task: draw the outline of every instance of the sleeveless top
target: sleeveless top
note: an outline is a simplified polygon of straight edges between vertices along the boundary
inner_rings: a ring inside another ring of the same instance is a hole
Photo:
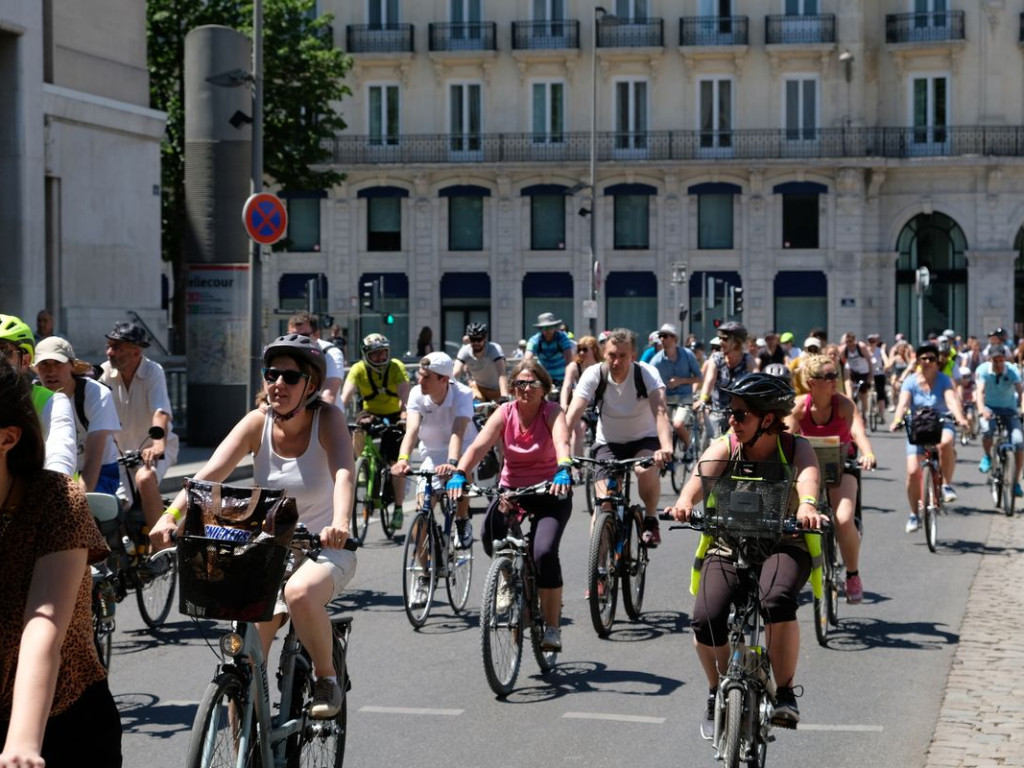
[[[838,395],[832,395],[831,402],[831,414],[829,420],[824,424],[818,424],[814,422],[811,413],[811,395],[807,394],[805,402],[804,411],[799,423],[801,433],[806,436],[820,437],[827,436],[838,436],[842,444],[852,444],[853,440],[849,424],[838,418]]]
[[[557,404],[551,401],[545,401],[528,429],[521,425],[515,401],[501,406],[504,423],[503,439],[504,445],[504,463],[500,478],[500,485],[510,488],[520,488],[551,479],[556,471],[557,458],[551,430],[548,425],[548,418]]]
[[[716,404],[722,408],[728,408],[730,396],[724,394],[721,390],[730,386],[738,379],[748,372],[748,366],[752,357],[749,352],[744,352],[738,364],[733,367],[729,367],[725,353],[717,352],[712,356],[712,362],[716,365],[717,377],[715,388],[715,394]]]
[[[274,449],[272,437],[273,418],[269,410],[266,415],[261,445],[253,460],[253,481],[256,486],[284,489],[288,495],[295,498],[300,521],[312,532],[318,533],[324,527],[330,525],[333,519],[333,503],[334,479],[330,471],[326,453],[319,441],[319,408],[313,414],[309,442],[303,454],[297,457],[281,457]]]

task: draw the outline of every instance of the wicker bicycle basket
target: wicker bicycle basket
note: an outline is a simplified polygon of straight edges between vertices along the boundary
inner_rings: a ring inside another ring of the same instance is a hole
[[[738,460],[708,460],[699,462],[698,469],[703,489],[704,501],[705,531],[717,536],[769,539],[778,539],[782,532],[782,521],[790,515],[790,495],[794,480],[794,471],[792,465],[775,462],[757,462]]]

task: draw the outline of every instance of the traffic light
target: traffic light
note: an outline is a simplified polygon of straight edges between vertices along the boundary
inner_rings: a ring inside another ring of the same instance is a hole
[[[679,305],[678,319],[680,323],[684,323],[688,314],[688,310],[685,304],[681,303]]]
[[[720,327],[722,324],[722,320],[716,317],[713,321],[713,325],[716,329]]]
[[[361,299],[362,308],[371,312],[378,310],[378,297],[379,293],[378,288],[378,278],[371,281],[366,281],[362,282]]]
[[[742,314],[743,310],[743,288],[738,286],[733,288],[733,314],[738,315]]]
[[[394,314],[389,312],[383,315],[384,323],[387,325],[394,325],[395,319]]]

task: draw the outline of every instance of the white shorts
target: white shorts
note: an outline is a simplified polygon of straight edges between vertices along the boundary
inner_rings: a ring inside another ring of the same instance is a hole
[[[315,562],[305,558],[299,569],[312,568],[327,568],[333,580],[334,588],[331,600],[335,599],[341,595],[355,574],[357,565],[356,552],[344,549],[331,549],[325,548],[320,553]],[[274,611],[275,615],[288,613],[287,605],[283,599],[283,586],[279,592]]]
[[[671,418],[672,424],[682,424],[688,426],[693,423],[692,402],[681,402],[676,404]]]

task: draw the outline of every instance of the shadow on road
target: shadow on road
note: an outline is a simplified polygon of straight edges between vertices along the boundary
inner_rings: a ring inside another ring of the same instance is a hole
[[[196,703],[178,702],[161,704],[160,699],[154,695],[143,693],[124,693],[114,697],[121,718],[123,733],[144,733],[149,737],[169,739],[178,733],[191,731],[196,709]]]
[[[897,622],[863,618],[841,619],[838,629],[829,637],[828,648],[839,651],[863,651],[876,648],[915,650],[938,650],[944,646],[953,645],[959,642],[959,635],[942,629],[947,625],[921,621]]]
[[[598,693],[612,693],[630,696],[668,696],[683,685],[683,681],[636,670],[613,670],[598,662],[581,661],[560,663],[546,676],[537,673],[529,677],[530,681],[537,681],[536,685],[519,687],[504,700],[516,704],[527,704],[539,701],[549,701],[573,694]]]

